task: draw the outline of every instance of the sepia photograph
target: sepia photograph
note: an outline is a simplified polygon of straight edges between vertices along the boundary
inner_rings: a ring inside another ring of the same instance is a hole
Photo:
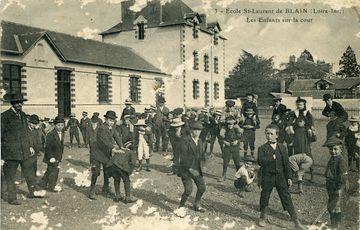
[[[360,0],[0,0],[0,57],[1,181],[0,228],[6,230],[98,230],[271,230],[291,229],[306,230],[359,230],[360,110]]]

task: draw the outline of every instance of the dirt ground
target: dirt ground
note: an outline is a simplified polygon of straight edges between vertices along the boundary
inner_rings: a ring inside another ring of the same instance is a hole
[[[134,204],[114,203],[111,198],[107,198],[99,194],[97,200],[91,201],[87,197],[90,176],[89,167],[89,156],[88,149],[74,147],[71,149],[66,147],[58,181],[62,191],[58,193],[47,193],[44,199],[26,199],[27,190],[24,182],[18,186],[22,202],[22,206],[12,206],[1,200],[1,229],[126,229],[223,229],[262,229],[255,224],[259,215],[258,209],[259,205],[260,189],[254,184],[252,191],[244,194],[244,199],[234,194],[233,180],[235,172],[233,164],[228,171],[228,179],[223,183],[217,182],[222,170],[222,161],[218,153],[207,162],[204,170],[207,189],[202,204],[206,211],[205,213],[196,213],[188,208],[185,218],[176,217],[174,213],[178,206],[180,197],[183,190],[180,178],[173,175],[168,175],[170,160],[160,154],[155,153],[151,159],[151,172],[134,173],[131,177],[134,196],[140,200]],[[329,155],[327,149],[321,147],[325,140],[324,134],[326,122],[322,121],[315,121],[318,132],[318,141],[312,145],[315,163],[315,183],[305,183],[303,195],[293,194],[292,198],[299,215],[300,221],[311,229],[326,229],[325,224],[329,218],[326,209],[327,196],[324,185],[325,181],[323,176]],[[358,174],[350,172],[350,181],[354,194],[347,199],[344,208],[344,220],[341,229],[359,229]],[[294,227],[287,213],[283,211],[278,195],[274,189],[270,202],[269,225],[265,229],[290,229]],[[262,118],[262,128],[257,132],[256,147],[265,142],[264,128],[270,121]],[[40,156],[38,162],[40,174],[44,173],[45,167]],[[194,187],[193,195],[188,203],[190,209],[194,197],[196,187]],[[98,189],[100,192],[102,183],[102,174],[98,182]],[[218,145],[215,152],[219,152]],[[305,178],[310,178],[308,173]]]

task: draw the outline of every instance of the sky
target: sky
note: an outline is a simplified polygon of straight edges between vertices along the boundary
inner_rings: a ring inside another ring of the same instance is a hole
[[[273,57],[275,65],[278,68],[289,59],[289,55],[299,56],[304,49],[308,49],[316,60],[323,60],[334,64],[334,71],[338,70],[339,59],[350,44],[360,63],[360,0],[225,0],[183,0],[186,4],[199,13],[206,13],[208,22],[218,21],[222,29],[221,34],[227,38],[226,47],[226,71],[230,71],[235,65],[243,50],[266,57]],[[75,35],[90,39],[101,40],[99,33],[113,26],[121,21],[121,0],[0,0],[0,15],[1,19]],[[299,19],[303,18],[312,19],[311,23],[306,22],[302,23],[247,23],[247,17],[256,19],[260,17],[279,18],[292,18],[294,15]],[[244,9],[267,10],[304,9],[318,13],[295,14],[243,14]],[[146,5],[146,0],[137,0],[132,10],[137,11]],[[325,10],[330,11],[331,9],[340,11],[337,13],[324,13]],[[228,13],[230,11],[241,10],[241,13]],[[172,0],[160,0],[164,2]]]

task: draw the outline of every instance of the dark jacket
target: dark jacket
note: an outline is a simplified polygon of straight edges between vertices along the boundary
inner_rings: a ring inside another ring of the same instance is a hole
[[[39,129],[30,129],[30,126],[29,128],[29,138],[30,136],[32,146],[36,153],[40,153],[38,152],[43,151],[42,141],[41,139],[42,131]]]
[[[260,128],[260,121],[258,117],[258,116],[255,115],[255,114],[250,117],[245,116],[245,117],[240,123],[240,127],[244,129],[245,130],[251,130],[255,131],[255,130]],[[247,127],[249,125],[254,127],[250,128]]]
[[[243,105],[241,109],[241,114],[245,115],[245,111],[249,108],[252,108],[254,111],[256,115],[258,115],[258,111],[257,106],[254,102],[245,101],[243,104]]]
[[[50,161],[51,158],[55,158],[56,162],[61,162],[62,160],[63,153],[64,147],[63,142],[64,136],[64,132],[62,132],[62,136],[61,141],[56,130],[57,129],[54,129],[48,133],[46,137],[45,148],[45,152],[43,160],[43,162],[48,164],[51,163],[55,163]]]
[[[85,118],[81,118],[80,123],[80,127],[82,131],[85,131],[87,126],[91,124],[91,120],[87,117]]]
[[[117,124],[116,129],[121,137],[123,145],[124,144],[127,142],[132,141],[133,141],[133,132],[130,131],[130,124],[129,127],[125,124],[124,123],[119,125],[118,126]]]
[[[133,145],[134,149],[138,147],[139,141],[139,134],[140,136],[138,128],[135,128],[134,133],[134,139],[133,139],[134,141]],[[152,143],[152,135],[151,131],[146,130],[144,136],[144,138],[145,140],[149,147]]]
[[[115,129],[115,127],[109,128],[109,127],[105,122],[104,124],[100,126],[97,132],[97,149],[100,150],[96,152],[96,156],[95,154],[93,158],[102,163],[107,164],[111,157],[111,151],[114,147],[119,146],[117,147],[122,147],[122,144],[121,139],[118,133]]]
[[[347,173],[348,170],[346,162],[343,156],[339,155],[340,156],[331,156],[328,162],[325,173],[326,183],[326,188],[329,190],[338,190],[342,188],[342,186],[345,186],[347,182],[348,178]]]
[[[29,158],[30,154],[30,148],[32,145],[31,140],[29,137],[29,131],[25,113],[21,111],[19,117],[11,107],[10,109],[6,111],[1,114],[1,158],[4,160],[25,160]]]
[[[190,176],[189,168],[190,169],[191,168],[199,172],[200,176],[202,176],[202,169],[201,165],[205,158],[204,155],[203,148],[203,144],[200,138],[199,139],[198,145],[197,146],[190,135],[182,138],[182,148],[180,156],[180,174],[182,177],[186,177]]]
[[[157,108],[154,121],[157,128],[165,128],[167,123],[169,123],[168,117],[169,113],[169,109],[167,107],[163,106],[163,107],[161,110],[160,107],[157,107]]]
[[[136,163],[137,159],[137,155],[135,151],[130,150],[126,149],[125,152],[126,153],[117,154],[113,154],[115,155],[111,157],[110,164],[114,164],[117,167],[126,172],[130,174],[132,173]]]
[[[70,128],[71,131],[78,131],[78,128],[81,128],[79,121],[75,118],[70,118],[66,126],[65,130],[68,130]]]
[[[330,120],[326,126],[326,138],[328,139],[333,136],[335,136],[341,139],[343,139],[345,135],[346,131],[346,128],[342,121],[338,118],[334,120]],[[339,135],[339,136],[336,135],[340,134]]]
[[[359,127],[357,131],[353,131],[348,128],[346,131],[345,136],[345,145],[349,152],[355,152],[355,151],[360,148],[355,144],[357,143],[357,139],[355,135],[360,132]]]
[[[100,151],[98,150],[97,137],[97,133],[100,126],[99,122],[94,130],[92,125],[93,124],[91,124],[86,127],[87,139],[88,139],[87,142],[89,143],[90,149],[90,161],[91,163],[95,156],[99,154],[96,152]]]
[[[289,127],[290,125],[294,126],[294,130],[295,129],[297,125],[296,123],[298,118],[302,117],[305,121],[305,126],[307,130],[311,128],[314,124],[314,120],[312,114],[307,110],[300,111],[298,110],[294,110],[289,114],[288,125]]]
[[[289,165],[289,159],[287,151],[284,145],[279,143],[277,144],[277,148],[280,154],[281,158],[281,159],[277,158],[276,161],[273,157],[273,154],[275,151],[271,146],[269,143],[264,144],[258,148],[258,164],[260,165],[261,177],[261,183],[262,187],[265,183],[266,185],[267,177],[274,175],[274,168],[276,163],[280,164],[280,168],[283,169],[277,173],[282,174],[285,178],[286,179],[292,179],[291,172]]]
[[[282,119],[286,112],[287,107],[285,105],[281,104],[277,107],[274,106],[273,111],[272,118],[277,114],[279,114],[281,119]]]
[[[121,119],[123,119],[125,115],[135,115],[135,108],[133,108],[132,106],[128,109],[125,107],[123,110],[121,117]]]
[[[329,107],[327,104],[325,107],[323,111],[322,110],[322,115],[328,117],[331,111],[335,111],[337,115],[337,116],[342,122],[346,122],[348,118],[348,114],[344,109],[341,104],[335,101],[333,101],[332,107]]]

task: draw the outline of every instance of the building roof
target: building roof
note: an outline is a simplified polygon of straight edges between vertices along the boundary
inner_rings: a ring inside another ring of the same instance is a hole
[[[46,39],[52,48],[62,61],[108,67],[137,71],[150,72],[164,74],[156,67],[143,58],[132,49],[128,47],[110,44],[94,40],[86,39],[63,33],[56,32],[48,30],[24,25],[6,21],[1,21],[2,30],[1,51],[10,54],[24,55],[41,39]]]
[[[325,81],[329,83],[329,88],[326,90],[336,90],[347,89],[351,89],[360,85],[360,79],[359,77],[356,77],[352,78],[341,78],[321,79],[303,79],[295,80],[291,83],[290,84],[288,90],[292,92],[301,91],[306,91],[317,90],[316,85],[319,81]],[[334,84],[330,84],[330,82],[332,83]]]
[[[168,1],[164,4],[161,4],[161,1],[157,0],[148,1],[147,5],[138,12],[131,11],[131,6],[133,5],[133,1],[129,0],[131,1],[122,2],[122,11],[122,21],[104,32],[100,33],[100,35],[105,35],[115,33],[119,33],[123,31],[128,31],[133,30],[134,26],[133,23],[141,14],[147,21],[147,28],[157,27],[161,27],[175,25],[191,25],[188,20],[192,18],[202,16],[195,12],[181,0],[176,0]],[[212,34],[213,27],[208,27],[206,21],[199,24],[202,31]],[[221,38],[225,39],[224,37],[220,36]]]

